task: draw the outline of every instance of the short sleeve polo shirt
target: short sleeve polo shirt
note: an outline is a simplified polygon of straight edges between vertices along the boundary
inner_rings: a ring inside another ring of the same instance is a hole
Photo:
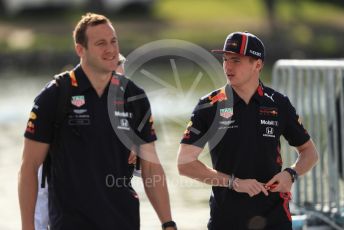
[[[276,174],[281,171],[282,161],[280,150],[280,137],[284,136],[291,146],[300,146],[309,140],[310,138],[294,108],[287,97],[260,83],[259,87],[247,105],[233,89],[233,98],[230,98],[230,89],[228,85],[211,93],[200,99],[198,104],[195,108],[183,137],[180,143],[194,145],[203,148],[207,142],[210,150],[213,168],[229,175],[233,174],[240,179],[255,179],[263,183],[267,182]],[[211,200],[211,218],[221,217],[224,222],[228,219],[234,219],[240,216],[246,216],[250,213],[245,209],[256,210],[251,214],[263,213],[274,205],[273,200],[279,200],[277,193],[266,198],[262,194],[249,199],[247,194],[232,192],[228,188],[218,187],[213,187],[213,194]],[[227,218],[222,218],[225,212]],[[229,99],[233,101],[228,103]]]
[[[123,230],[139,230],[139,204],[137,196],[131,186],[123,182],[131,176],[131,170],[127,163],[130,152],[130,146],[123,142],[120,136],[127,133],[134,133],[136,137],[132,144],[140,144],[147,143],[157,140],[153,127],[150,110],[150,105],[145,92],[131,81],[120,75],[113,76],[102,96],[98,96],[79,64],[70,74],[72,88],[68,114],[62,124],[60,130],[59,151],[53,158],[51,180],[49,184],[49,206],[51,229],[117,229],[119,225]],[[51,144],[53,139],[58,97],[58,87],[53,80],[40,93],[35,100],[27,125],[25,133],[26,138],[40,142]],[[110,87],[118,87],[125,92],[122,98],[111,98],[107,96]],[[136,97],[139,99],[130,101],[129,97]],[[124,88],[122,84],[123,79],[126,83]],[[119,121],[114,124],[112,120]],[[112,107],[119,104],[122,106]]]
[[[280,171],[282,163],[280,155],[280,136],[283,135],[291,146],[300,146],[310,139],[309,135],[303,126],[294,108],[287,97],[261,84],[247,105],[233,90],[233,107],[228,107],[228,85],[207,95],[200,100],[193,113],[181,143],[195,145],[202,148],[208,141],[211,151],[211,155],[215,169],[219,170],[226,173],[234,173],[240,178],[254,178],[264,181],[271,179],[271,177]],[[214,135],[220,130],[226,130],[220,138],[222,140],[212,140]]]

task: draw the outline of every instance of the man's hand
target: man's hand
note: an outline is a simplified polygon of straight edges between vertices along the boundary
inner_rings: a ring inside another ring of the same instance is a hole
[[[235,178],[233,184],[233,189],[237,192],[242,193],[246,193],[251,197],[257,195],[262,192],[267,196],[268,196],[268,192],[263,183],[261,183],[254,179],[243,179]]]
[[[135,151],[132,150],[130,153],[128,160],[128,164],[135,164],[137,159],[137,155]]]
[[[286,192],[290,192],[293,182],[292,184],[292,180],[291,175],[287,172],[286,171],[282,171],[274,176],[269,182],[265,184],[265,188],[272,192],[281,192],[285,193]]]

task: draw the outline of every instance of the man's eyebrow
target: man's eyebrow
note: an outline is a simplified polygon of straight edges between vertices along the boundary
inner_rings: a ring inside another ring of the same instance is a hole
[[[106,40],[107,39],[101,38],[97,40],[96,39],[95,43],[106,41]],[[113,37],[112,39],[111,37],[111,41],[117,41],[117,37]]]
[[[102,38],[97,40],[94,42],[97,43],[105,41],[106,40]]]

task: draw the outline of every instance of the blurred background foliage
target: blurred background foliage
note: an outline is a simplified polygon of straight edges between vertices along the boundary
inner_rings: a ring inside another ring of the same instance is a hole
[[[189,41],[201,46],[208,50],[221,47],[227,34],[236,30],[252,32],[260,36],[266,45],[267,52],[266,65],[272,65],[277,59],[286,58],[338,58],[343,57],[344,49],[344,2],[340,0],[243,0],[239,1],[229,0],[156,0],[151,8],[147,8],[136,6],[118,11],[109,11],[102,7],[101,0],[91,1],[85,7],[73,7],[53,9],[40,9],[23,11],[15,15],[1,14],[0,19],[0,68],[11,68],[11,66],[29,68],[38,66],[34,63],[43,64],[50,68],[61,68],[66,62],[75,64],[77,60],[73,50],[72,31],[74,26],[82,14],[88,11],[103,13],[112,19],[119,36],[121,52],[126,55],[136,48],[148,42],[161,39],[180,39]]]

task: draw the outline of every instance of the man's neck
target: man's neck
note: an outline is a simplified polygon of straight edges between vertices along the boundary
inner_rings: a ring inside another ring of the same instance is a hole
[[[238,95],[238,96],[244,100],[246,104],[248,104],[250,100],[257,90],[257,89],[259,85],[259,81],[257,81],[252,84],[248,84],[243,86],[232,86],[232,87],[234,90]]]
[[[88,66],[81,63],[81,66],[86,75],[90,82],[92,86],[96,91],[99,97],[101,97],[106,87],[110,80],[112,75],[110,71],[110,73],[104,73],[106,72],[101,73],[94,70]]]

